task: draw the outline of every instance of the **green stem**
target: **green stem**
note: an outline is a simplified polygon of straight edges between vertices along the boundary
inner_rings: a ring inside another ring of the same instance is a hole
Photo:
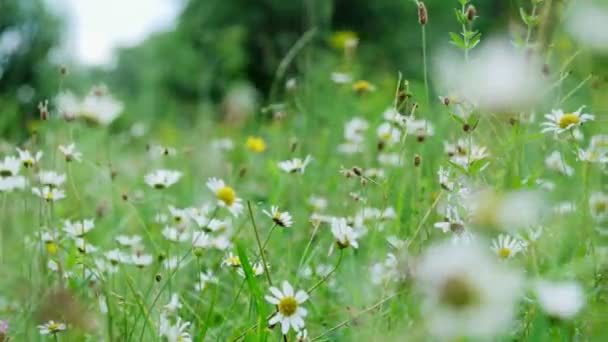
[[[429,89],[428,77],[427,64],[427,53],[426,32],[426,25],[422,25],[421,27],[422,37],[422,44],[423,64],[424,82],[425,88],[426,102],[428,106],[430,104]]]
[[[257,225],[256,225],[252,210],[250,201],[247,201],[247,204],[250,218],[254,229],[255,235],[263,265],[266,276],[267,279],[270,286],[272,286],[272,282],[268,268],[265,256],[264,249],[260,241]]]
[[[335,266],[331,271],[308,290],[307,292],[309,295],[321,285],[337,270],[340,265],[343,258],[343,253],[344,255],[343,248],[342,250],[341,248],[339,257],[337,262]]]

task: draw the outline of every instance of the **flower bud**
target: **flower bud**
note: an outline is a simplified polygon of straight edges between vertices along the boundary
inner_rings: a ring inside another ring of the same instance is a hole
[[[466,10],[466,16],[468,21],[471,22],[477,17],[477,11],[475,7],[471,4],[470,3]]]
[[[428,14],[427,9],[423,2],[419,0],[418,5],[418,15],[419,23],[422,25],[426,25],[428,21]]]

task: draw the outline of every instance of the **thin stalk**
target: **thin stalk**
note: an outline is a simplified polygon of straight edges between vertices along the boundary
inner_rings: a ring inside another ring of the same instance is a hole
[[[321,285],[337,270],[340,265],[343,258],[343,254],[344,254],[343,250],[344,249],[340,250],[340,254],[337,262],[335,266],[331,271],[308,290],[307,292],[309,295]]]
[[[427,65],[427,52],[426,31],[426,25],[422,25],[421,28],[422,45],[423,63],[423,67],[424,79],[425,91],[426,101],[427,107],[430,103],[429,90],[428,76]]]
[[[268,268],[267,264],[263,247],[260,241],[257,225],[256,225],[252,210],[250,201],[247,201],[247,204],[250,218],[254,229],[255,235],[263,265],[266,276],[267,279],[270,286],[272,286],[272,282]]]

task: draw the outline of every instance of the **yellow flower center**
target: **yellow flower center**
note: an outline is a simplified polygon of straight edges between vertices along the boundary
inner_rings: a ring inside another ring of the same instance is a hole
[[[464,279],[457,277],[454,277],[447,279],[440,290],[440,301],[446,305],[455,309],[463,309],[476,303],[478,299],[474,288]]]
[[[564,129],[570,126],[571,125],[575,125],[579,123],[581,118],[577,115],[573,113],[567,113],[565,114],[560,117],[558,124],[560,128]]]
[[[235,202],[236,198],[236,194],[234,190],[230,187],[229,186],[225,186],[217,191],[216,195],[218,199],[222,201],[229,206],[230,206]]]
[[[607,211],[608,207],[608,203],[603,201],[599,201],[601,202],[597,202],[594,206],[594,211],[598,213],[603,213]]]
[[[239,258],[240,257],[234,256],[228,258],[228,263],[230,266],[237,267],[241,265],[241,263]]]
[[[49,191],[46,195],[46,200],[48,201],[52,201],[54,197],[53,193]]]
[[[262,138],[256,137],[249,137],[246,142],[246,147],[253,152],[260,153],[265,151],[266,150],[266,146],[265,142]]]
[[[509,248],[503,247],[499,249],[497,254],[498,254],[499,257],[505,259],[511,256],[512,251]]]
[[[57,248],[58,249],[56,244],[52,242],[47,242],[46,245],[48,253],[53,254],[54,254],[57,252]]]
[[[55,332],[59,330],[59,325],[56,323],[50,323],[48,326],[48,330],[52,332]]]
[[[353,90],[357,92],[363,92],[372,91],[374,88],[374,86],[370,83],[369,82],[364,80],[362,80],[355,82],[353,85]]]
[[[289,316],[293,315],[296,311],[298,306],[296,299],[293,297],[283,297],[285,298],[281,299],[278,305],[279,312],[285,316]]]

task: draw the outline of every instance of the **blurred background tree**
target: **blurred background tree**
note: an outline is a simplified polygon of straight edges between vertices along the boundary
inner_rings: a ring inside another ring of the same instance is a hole
[[[357,64],[371,66],[375,78],[386,74],[393,77],[399,69],[411,80],[421,79],[421,42],[416,3],[412,1],[376,0],[297,0],[293,1],[275,0],[207,0],[203,1],[189,0],[185,4],[173,30],[153,35],[137,46],[118,49],[116,63],[113,68],[70,68],[73,72],[64,86],[82,92],[95,83],[105,82],[117,97],[125,101],[125,109],[132,117],[153,116],[189,122],[200,116],[216,112],[217,104],[226,111],[226,95],[239,99],[246,96],[266,100],[278,65],[295,42],[308,30],[315,28],[317,33],[299,56],[306,56],[306,67],[314,67],[340,54],[330,53],[332,32],[352,31],[361,39],[357,54]],[[31,118],[37,115],[36,103],[45,98],[52,99],[59,89],[57,67],[49,61],[54,47],[60,44],[63,31],[60,18],[55,17],[46,9],[44,0],[0,1],[0,125],[3,134],[19,134],[11,129],[19,117]],[[458,5],[457,1],[426,1],[430,18],[427,33],[429,48],[447,42],[447,32],[460,30],[452,12]],[[486,32],[493,26],[504,27],[505,13],[514,13],[522,1],[479,1],[475,2],[481,17],[475,24]],[[291,63],[288,75],[297,75],[303,63]],[[19,43],[9,51],[2,45],[16,38]]]
[[[38,102],[56,92],[58,86],[57,67],[50,63],[49,56],[55,46],[59,44],[62,32],[61,20],[48,11],[43,0],[12,1],[4,0],[0,2],[0,133],[5,139],[23,135],[22,130],[18,130],[28,119],[38,115],[37,108]]]

